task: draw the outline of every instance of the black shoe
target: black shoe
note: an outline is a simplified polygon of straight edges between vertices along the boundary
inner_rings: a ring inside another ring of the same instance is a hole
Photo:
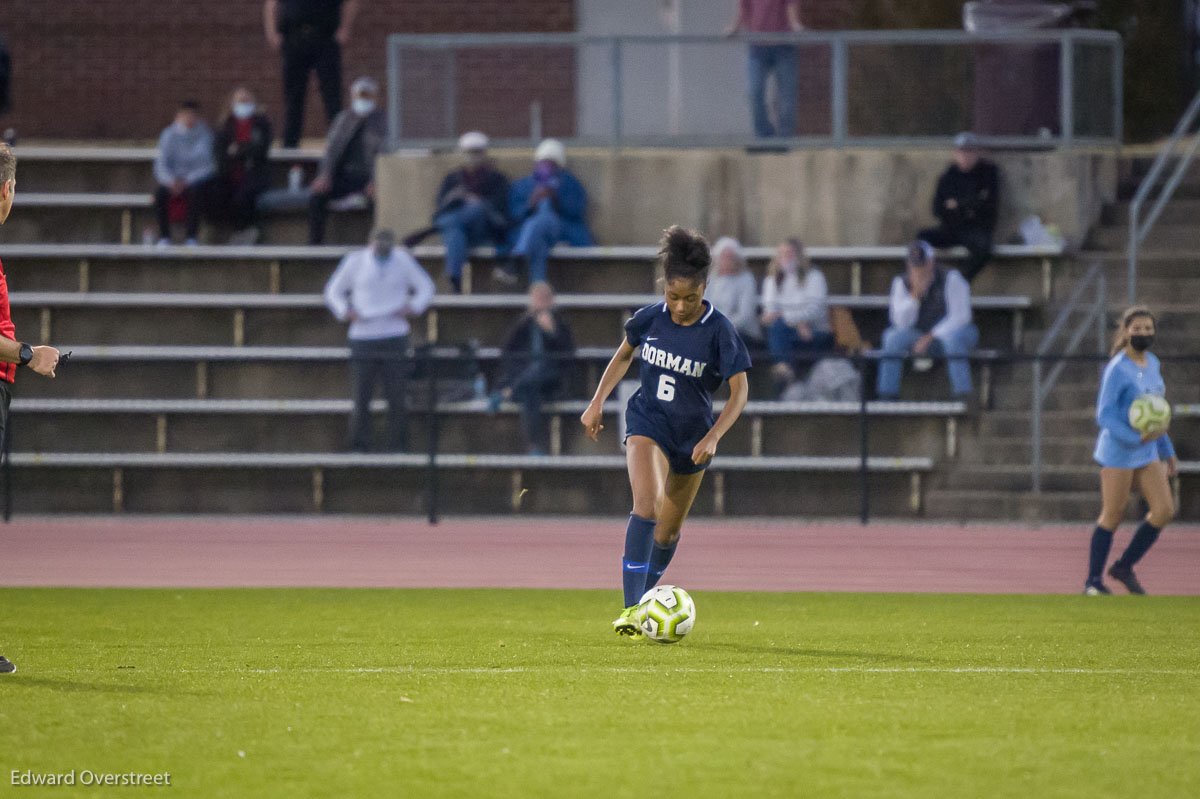
[[[1130,594],[1137,595],[1145,595],[1146,593],[1130,566],[1124,565],[1118,560],[1108,569],[1108,575],[1124,585]]]
[[[1083,591],[1084,595],[1090,596],[1111,595],[1111,590],[1106,587],[1100,579],[1095,580],[1089,580],[1085,583],[1085,587]]]
[[[0,674],[16,673],[17,669],[16,665],[2,656],[0,656]]]

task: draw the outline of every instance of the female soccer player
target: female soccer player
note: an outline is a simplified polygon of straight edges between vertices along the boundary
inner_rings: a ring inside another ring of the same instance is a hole
[[[723,435],[731,428],[745,406],[748,390],[745,372],[750,366],[749,354],[731,322],[703,298],[711,258],[706,240],[699,234],[674,225],[665,232],[658,257],[665,274],[665,301],[641,308],[625,323],[625,338],[608,365],[581,421],[593,442],[602,428],[602,405],[625,374],[638,348],[641,354],[640,387],[630,399],[626,411],[626,449],[629,477],[633,493],[633,508],[627,527],[623,565],[624,612],[612,623],[618,635],[641,635],[633,612],[642,595],[659,581],[674,553],[682,525],[695,498],[704,473]],[[731,396],[714,424],[710,395],[727,379]]]
[[[1088,595],[1110,594],[1101,577],[1111,546],[1114,532],[1119,525],[1132,487],[1136,485],[1149,506],[1149,511],[1123,554],[1108,570],[1109,576],[1122,583],[1132,595],[1145,593],[1132,568],[1154,543],[1163,527],[1173,518],[1174,510],[1168,479],[1177,473],[1178,461],[1166,430],[1152,435],[1142,434],[1129,424],[1129,410],[1133,400],[1144,394],[1164,395],[1165,389],[1157,358],[1147,351],[1154,341],[1156,321],[1146,306],[1132,306],[1122,316],[1110,360],[1105,369],[1097,402],[1096,419],[1101,428],[1093,456],[1101,466],[1102,510],[1091,540],[1089,567],[1084,593]]]

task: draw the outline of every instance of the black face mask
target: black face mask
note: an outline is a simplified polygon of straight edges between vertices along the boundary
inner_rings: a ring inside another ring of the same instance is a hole
[[[1143,352],[1151,347],[1155,337],[1152,333],[1148,335],[1130,335],[1129,342],[1133,349],[1139,352]]]

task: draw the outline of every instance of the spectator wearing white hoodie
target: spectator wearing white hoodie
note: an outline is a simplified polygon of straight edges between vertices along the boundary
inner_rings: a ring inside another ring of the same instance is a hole
[[[763,338],[758,309],[758,289],[754,277],[747,268],[740,243],[732,237],[720,237],[711,248],[712,259],[717,268],[715,274],[710,277],[705,293],[707,299],[732,322],[746,344],[762,344]]]
[[[780,395],[795,377],[796,363],[802,360],[805,370],[833,348],[834,342],[827,304],[827,282],[822,272],[811,265],[805,253],[802,242],[794,237],[777,246],[775,257],[769,265],[762,292],[763,325],[767,332],[769,354],[774,365],[772,373]]]
[[[170,243],[170,228],[172,205],[182,202],[186,207],[186,244],[195,245],[200,215],[203,210],[210,183],[215,174],[216,166],[213,150],[213,135],[206,123],[199,117],[199,103],[189,100],[180,104],[173,123],[160,134],[157,156],[154,163],[154,172],[158,185],[155,194],[155,202],[160,238],[158,244],[163,247]]]
[[[386,228],[375,231],[371,246],[353,251],[344,257],[323,290],[326,305],[339,321],[349,322],[350,372],[354,405],[350,420],[350,447],[357,452],[369,452],[371,447],[371,425],[370,403],[377,383],[381,383],[388,406],[386,449],[393,452],[404,451],[407,442],[405,411],[409,319],[423,314],[433,299],[436,290],[433,281],[406,249],[396,247],[394,233]]]

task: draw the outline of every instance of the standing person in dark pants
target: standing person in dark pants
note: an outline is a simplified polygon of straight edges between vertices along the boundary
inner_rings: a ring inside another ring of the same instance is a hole
[[[917,238],[939,248],[961,245],[968,250],[969,256],[961,272],[969,284],[988,262],[992,253],[993,237],[998,211],[999,189],[998,169],[995,164],[980,157],[978,140],[972,133],[960,133],[955,138],[954,161],[940,177],[933,201],[933,212],[940,222],[938,226],[921,230]]]
[[[10,387],[14,382],[18,365],[27,366],[36,373],[53,378],[59,359],[59,350],[49,346],[33,346],[16,340],[15,329],[10,310],[6,278],[0,266],[0,446],[8,434],[9,408],[11,398]],[[0,224],[6,222],[14,200],[16,159],[11,148],[6,144],[0,143]],[[16,665],[0,654],[0,674],[10,674],[16,672]]]
[[[502,349],[501,363],[503,388],[492,394],[490,408],[494,413],[503,399],[520,402],[522,422],[529,454],[544,455],[549,450],[547,428],[541,407],[560,388],[563,361],[575,351],[571,329],[554,309],[554,293],[546,282],[537,282],[530,287],[528,309],[509,332]]]
[[[350,446],[354,451],[367,452],[371,449],[371,423],[370,404],[377,382],[381,382],[388,406],[387,451],[403,452],[406,444],[405,394],[408,365],[407,359],[409,318],[424,313],[435,295],[434,283],[407,250],[396,248],[393,231],[382,229],[374,234],[372,246],[352,252],[343,258],[324,290],[325,302],[338,321],[349,321],[350,371],[354,406],[350,420]]]
[[[309,227],[309,243],[315,245],[323,243],[328,209],[332,201],[344,200],[359,203],[359,207],[368,207],[374,198],[374,173],[376,156],[382,151],[386,136],[386,123],[383,112],[377,106],[377,84],[370,77],[360,77],[353,82],[351,108],[340,113],[331,127],[325,153],[318,168],[318,173],[310,188]]]
[[[271,48],[282,53],[285,120],[283,135],[283,147],[295,148],[301,137],[309,73],[315,69],[328,122],[332,121],[341,110],[342,75],[341,48],[347,44],[358,7],[358,0],[264,0],[264,29]]]
[[[798,87],[797,52],[795,46],[788,44],[750,44],[748,54],[748,76],[750,100],[755,135],[759,137],[792,137],[797,135],[796,107]],[[799,32],[804,30],[800,17],[800,0],[738,0],[737,15],[726,34],[731,36],[741,31],[753,33],[774,33]],[[766,103],[766,84],[770,74],[774,74],[776,88],[777,120],[773,122]]]

